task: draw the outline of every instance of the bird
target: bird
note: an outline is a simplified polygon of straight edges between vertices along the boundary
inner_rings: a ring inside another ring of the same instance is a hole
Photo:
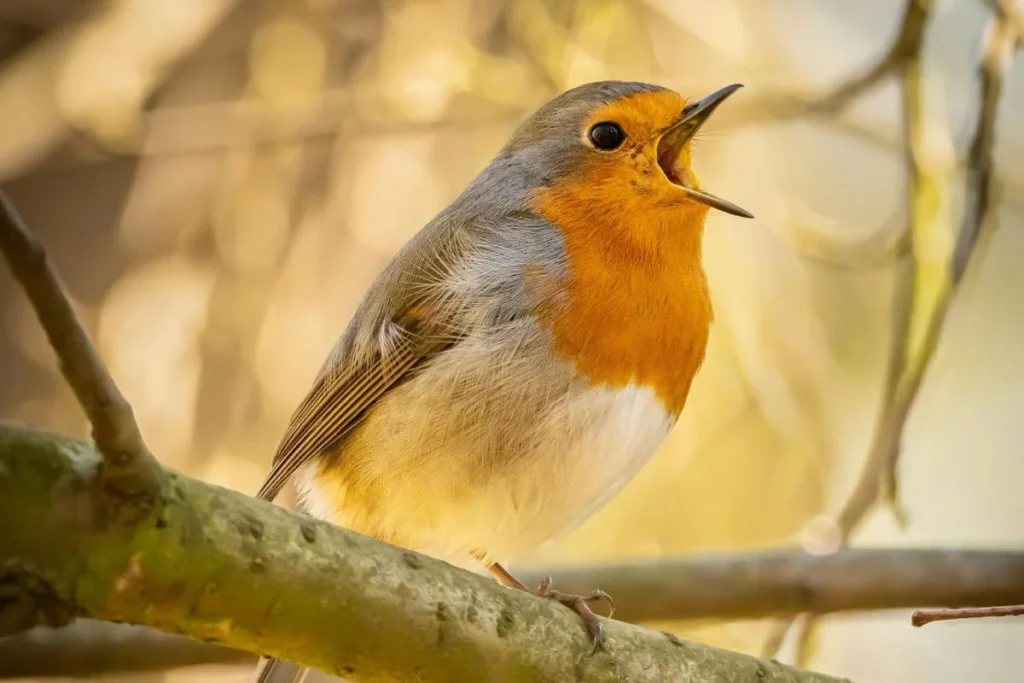
[[[392,544],[454,562],[479,561],[502,585],[530,591],[505,568],[506,562],[573,530],[619,492],[643,467],[676,423],[705,355],[714,313],[701,254],[705,220],[711,208],[749,219],[753,214],[703,189],[692,168],[692,140],[713,112],[742,85],[734,83],[696,100],[657,84],[604,80],[577,86],[548,101],[522,122],[497,154],[451,203],[409,239],[371,284],[287,425],[258,497],[272,501],[288,481],[294,479],[302,512]],[[587,603],[608,597],[600,591],[581,596],[559,593],[547,578],[535,593],[561,602],[580,615],[596,647],[605,646],[602,625]],[[252,678],[255,683],[284,683],[298,679],[303,669],[285,661],[262,658]]]

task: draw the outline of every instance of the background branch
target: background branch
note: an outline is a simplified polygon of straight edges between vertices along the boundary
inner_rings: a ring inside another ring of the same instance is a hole
[[[156,672],[196,665],[215,664],[256,664],[256,657],[251,654],[137,626],[81,619],[57,629],[41,627],[13,636],[0,639],[0,678],[71,677],[81,678],[109,674]]]
[[[979,69],[979,109],[966,166],[966,202],[955,250],[938,275],[918,259],[926,243],[943,226],[936,226],[936,206],[941,178],[934,177],[926,161],[920,53],[931,3],[909,0],[904,20],[912,14],[910,6],[917,7],[919,28],[900,33],[917,39],[889,52],[906,54],[903,64],[904,119],[910,182],[910,221],[915,255],[897,287],[894,305],[894,332],[881,417],[859,480],[834,521],[840,542],[845,545],[876,502],[883,501],[892,508],[898,522],[906,524],[906,515],[899,503],[897,467],[904,428],[926,372],[937,347],[947,312],[977,243],[988,212],[991,192],[992,152],[1002,79],[1018,39],[1010,13],[998,10],[990,23]],[[761,652],[766,656],[775,656],[793,620],[781,620],[775,624]],[[808,646],[817,621],[809,617],[804,621],[797,642],[797,662],[806,663],[809,658]],[[920,342],[911,337],[913,325],[920,320]],[[937,286],[931,305],[923,295]]]
[[[765,97],[752,100],[745,106],[726,116],[733,126],[741,126],[766,121],[805,116],[827,116],[839,113],[854,100],[876,87],[889,77],[899,73],[911,61],[917,57],[934,0],[907,0],[897,34],[887,50],[875,63],[832,89],[827,95],[811,98],[805,98],[789,94],[773,93]]]
[[[952,288],[958,285],[964,274],[984,226],[992,198],[993,152],[999,101],[1002,94],[1004,77],[1010,66],[1013,53],[1022,37],[1021,31],[1024,21],[1012,2],[1006,0],[999,4],[1000,8],[990,21],[978,69],[978,93],[979,109],[969,149],[965,183],[965,204],[962,223],[953,257],[952,272]]]
[[[835,529],[840,545],[846,545],[855,528],[877,500],[883,489],[882,477],[895,472],[899,439],[910,405],[899,408],[896,394],[905,366],[907,345],[915,307],[916,282],[920,273],[916,254],[897,272],[894,290],[889,359],[884,382],[881,416],[858,481],[835,521]],[[906,233],[912,242],[920,239],[926,214],[923,199],[930,188],[925,175],[920,148],[923,142],[922,130],[924,123],[921,85],[921,56],[925,31],[932,8],[932,0],[907,0],[898,37],[877,68],[868,72],[880,74],[876,79],[861,79],[860,84],[876,85],[881,76],[898,71],[902,78],[901,88],[903,105],[904,147],[908,170],[909,228]],[[798,616],[794,615],[775,620],[760,651],[765,658],[776,656]],[[818,621],[808,614],[802,621],[796,643],[796,661],[803,662],[810,658],[810,645]],[[896,484],[894,478],[884,487],[891,495],[889,499],[897,520],[904,523],[905,517],[896,500]],[[865,88],[839,88],[848,98],[861,94]]]
[[[943,280],[933,306],[926,312],[921,341],[915,350],[907,341],[897,354],[902,358],[901,371],[890,395],[889,403],[859,482],[836,519],[844,544],[880,496],[897,508],[896,468],[904,428],[926,372],[936,350],[950,305],[976,247],[990,207],[991,160],[1002,75],[1007,67],[1015,37],[1007,20],[997,16],[990,25],[979,71],[979,111],[968,157],[966,177],[966,201],[956,248],[942,275]],[[915,153],[915,145],[920,144],[922,120],[916,117],[908,119],[908,136],[914,178],[917,184],[924,182],[919,151]],[[914,102],[920,107],[920,85],[918,81]],[[912,230],[916,239],[925,230]],[[918,285],[915,292],[924,288]]]
[[[844,549],[824,556],[789,550],[670,558],[655,561],[586,567],[549,568],[562,590],[580,593],[587,586],[599,586],[616,598],[616,617],[629,622],[699,618],[744,619],[803,612],[821,614],[837,612],[931,606],[965,606],[996,605],[1019,601],[1024,594],[1024,553],[949,549]],[[517,570],[529,583],[542,578],[541,572]]]

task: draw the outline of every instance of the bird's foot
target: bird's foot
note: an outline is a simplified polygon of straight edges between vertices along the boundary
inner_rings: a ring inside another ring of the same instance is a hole
[[[477,552],[473,556],[485,563],[489,571],[499,582],[508,587],[534,593],[539,596],[557,601],[571,609],[581,617],[594,642],[594,652],[600,649],[605,650],[605,637],[603,628],[598,617],[591,609],[588,602],[603,601],[608,603],[609,607],[608,619],[612,617],[615,609],[614,602],[608,594],[600,590],[596,590],[584,595],[575,595],[562,593],[551,588],[551,576],[545,577],[536,591],[531,591],[497,562],[487,561],[485,553]]]
[[[571,609],[580,616],[587,628],[593,640],[594,645],[593,652],[600,650],[606,650],[606,640],[603,628],[598,616],[593,612],[588,603],[599,601],[607,602],[609,609],[609,619],[614,613],[615,607],[614,602],[608,594],[600,590],[596,590],[584,595],[578,595],[562,593],[551,588],[552,581],[550,576],[546,576],[542,581],[536,592],[538,596],[554,600]]]

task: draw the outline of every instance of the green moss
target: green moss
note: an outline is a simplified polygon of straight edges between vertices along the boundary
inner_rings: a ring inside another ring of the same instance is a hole
[[[0,600],[14,606],[7,616],[0,608],[0,627],[21,628],[33,619],[60,621],[73,611],[104,619],[143,624],[248,651],[302,662],[330,673],[353,676],[362,671],[367,680],[520,683],[685,681],[689,683],[835,683],[832,679],[665,636],[657,632],[608,621],[609,653],[591,654],[590,641],[575,614],[546,600],[504,588],[487,579],[230,491],[167,472],[161,477],[163,505],[132,525],[109,523],[95,478],[97,457],[87,445],[0,424],[0,568],[11,572],[10,597],[0,575]]]

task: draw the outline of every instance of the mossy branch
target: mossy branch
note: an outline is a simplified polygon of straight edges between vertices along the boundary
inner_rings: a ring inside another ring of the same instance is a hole
[[[569,593],[583,593],[598,585],[616,596],[616,618],[633,623],[662,620],[760,618],[798,612],[815,614],[925,607],[957,607],[957,614],[987,614],[990,607],[1024,601],[1024,552],[1011,550],[943,549],[845,549],[826,555],[814,555],[795,550],[777,550],[668,557],[656,560],[553,568],[559,587]],[[173,637],[140,627],[79,619],[72,627],[54,630],[39,629],[0,640],[0,676],[24,677],[149,671],[216,662],[256,662],[246,653]],[[542,574],[520,567],[515,571],[529,586],[540,582]],[[947,610],[920,610],[914,614],[950,614]]]
[[[357,681],[404,681],[491,682],[633,681],[707,683],[826,683],[837,679],[682,640],[668,634],[613,621],[607,622],[609,653],[591,653],[592,646],[574,614],[553,602],[502,587],[492,580],[273,505],[169,471],[163,471],[160,504],[149,516],[131,525],[112,524],[102,500],[100,454],[88,444],[0,422],[0,634],[12,634],[42,623],[58,627],[77,617],[141,624],[250,652],[283,658]]]
[[[43,246],[29,230],[7,196],[0,190],[0,252],[31,303],[57,357],[61,371],[92,426],[92,436],[102,455],[102,486],[109,516],[129,521],[146,515],[155,503],[160,469],[143,440],[130,406],[121,393],[79,321]]]

